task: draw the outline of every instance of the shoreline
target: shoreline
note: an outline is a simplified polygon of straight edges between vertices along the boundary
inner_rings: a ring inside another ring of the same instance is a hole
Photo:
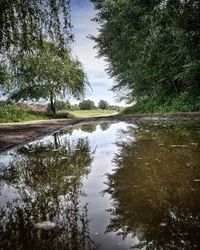
[[[43,120],[31,121],[27,122],[9,123],[4,123],[0,124],[0,153],[20,144],[27,143],[36,139],[38,139],[55,132],[66,127],[85,123],[106,121],[111,122],[121,122],[142,121],[146,122],[151,121],[200,121],[200,113],[182,113],[178,114],[151,115],[153,114],[146,115],[144,114],[128,115],[118,115],[102,116],[85,118],[75,119],[61,119]]]

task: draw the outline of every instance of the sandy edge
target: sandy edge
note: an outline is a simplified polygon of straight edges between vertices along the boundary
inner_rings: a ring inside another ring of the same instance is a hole
[[[120,115],[100,116],[96,117],[79,119],[67,119],[45,120],[40,120],[27,122],[13,123],[8,123],[0,124],[0,153],[15,146],[19,144],[28,142],[39,138],[52,133],[68,126],[85,123],[91,122],[112,121],[116,122],[119,121],[179,121],[200,121],[200,113],[184,113],[182,114],[171,114],[161,115],[132,115],[128,116]]]

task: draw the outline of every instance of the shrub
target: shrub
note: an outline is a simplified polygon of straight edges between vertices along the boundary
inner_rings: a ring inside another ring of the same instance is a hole
[[[0,122],[14,122],[21,121],[34,120],[41,119],[45,119],[48,117],[45,117],[44,113],[40,112],[35,112],[31,110],[19,108],[12,104],[0,104]]]
[[[63,101],[57,100],[59,101],[56,101],[55,105],[56,111],[63,110],[70,110],[71,106],[69,102],[70,101]],[[47,112],[50,113],[51,113],[51,106],[49,103],[47,107]]]
[[[122,114],[147,113],[162,113],[160,114],[166,113],[187,112],[189,112],[200,111],[200,97],[197,92],[196,96],[193,93],[184,92],[174,97],[168,97],[164,100],[147,99],[136,103],[134,106],[126,108],[122,111]]]
[[[108,102],[104,100],[100,100],[98,104],[98,106],[99,108],[104,110],[109,108],[109,103]]]
[[[79,108],[82,110],[91,110],[95,108],[95,105],[93,101],[89,100],[83,100],[83,101],[79,103]]]
[[[70,110],[71,111],[73,111],[80,110],[79,105],[75,104],[76,105],[71,105]]]

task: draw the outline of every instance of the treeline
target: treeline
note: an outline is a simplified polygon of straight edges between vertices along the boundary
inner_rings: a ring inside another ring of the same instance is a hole
[[[83,100],[77,104],[70,104],[70,102],[68,101],[62,101],[60,100],[56,101],[56,107],[55,105],[56,111],[66,110],[70,111],[83,110],[93,110],[97,109],[108,110],[108,109],[113,110],[120,110],[120,107],[115,105],[111,105],[105,100],[100,100],[98,103],[98,105],[95,105],[94,101],[87,99],[88,100]],[[49,103],[47,110],[48,108],[48,111],[51,111],[51,107]]]
[[[135,103],[132,112],[158,112],[181,111],[200,111],[200,0],[119,0],[115,1],[97,0],[91,0],[94,4],[97,10],[97,14],[94,20],[100,24],[100,31],[97,37],[93,37],[99,50],[99,56],[106,57],[108,64],[107,72],[114,78],[116,83],[113,87],[113,90],[118,91],[122,99],[126,99],[130,103]]]

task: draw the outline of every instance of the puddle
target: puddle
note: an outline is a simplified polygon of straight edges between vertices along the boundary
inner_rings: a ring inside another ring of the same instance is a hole
[[[72,250],[85,249],[120,250],[133,248],[138,249],[200,249],[200,123],[173,122],[153,123],[109,123],[103,122],[98,124],[79,125],[62,130],[52,135],[5,152],[0,155],[0,249],[67,249]]]

